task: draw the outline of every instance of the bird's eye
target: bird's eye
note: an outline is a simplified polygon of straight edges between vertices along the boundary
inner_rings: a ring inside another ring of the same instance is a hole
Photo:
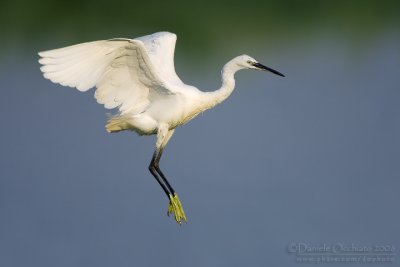
[[[251,60],[247,60],[247,63],[250,64],[253,62]]]

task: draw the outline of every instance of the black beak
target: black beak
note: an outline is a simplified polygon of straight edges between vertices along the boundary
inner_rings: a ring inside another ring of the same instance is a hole
[[[258,63],[253,63],[252,65],[261,70],[269,71],[270,72],[280,76],[284,77],[286,76],[281,73],[273,69],[263,65],[257,62]]]

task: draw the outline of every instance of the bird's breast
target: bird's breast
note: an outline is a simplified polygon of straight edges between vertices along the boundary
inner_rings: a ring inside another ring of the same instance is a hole
[[[174,96],[167,97],[153,103],[151,107],[145,112],[159,123],[167,123],[171,130],[175,128],[186,123],[195,117],[204,110],[203,106],[198,99],[190,97],[179,95],[172,95]]]
[[[206,107],[207,107],[203,101],[201,101],[201,98],[188,98],[185,104],[185,108],[180,121],[179,122],[180,124],[184,124],[188,122],[207,109]]]

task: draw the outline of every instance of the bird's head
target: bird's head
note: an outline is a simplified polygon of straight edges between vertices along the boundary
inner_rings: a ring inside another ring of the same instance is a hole
[[[245,69],[254,69],[259,70],[268,71],[275,74],[280,76],[285,77],[283,74],[273,69],[263,65],[253,58],[247,55],[243,55],[236,57],[234,60],[235,62],[240,68]]]

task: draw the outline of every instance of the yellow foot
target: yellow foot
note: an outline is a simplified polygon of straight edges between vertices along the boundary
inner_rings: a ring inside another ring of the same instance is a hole
[[[176,193],[173,194],[175,195],[169,195],[170,202],[167,213],[168,217],[171,213],[175,213],[174,214],[175,219],[178,224],[181,224],[182,220],[183,219],[186,223],[187,221],[187,220],[183,209],[180,201]]]

